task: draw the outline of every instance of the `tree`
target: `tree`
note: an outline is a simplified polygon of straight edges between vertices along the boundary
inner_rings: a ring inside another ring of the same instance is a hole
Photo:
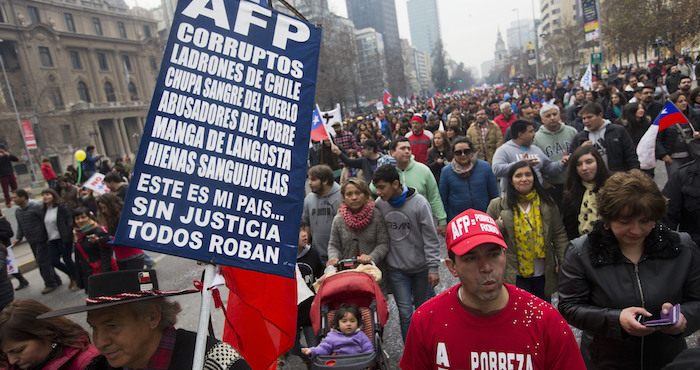
[[[469,88],[475,84],[475,80],[470,69],[465,69],[464,63],[460,63],[455,70],[449,82],[449,88],[453,90],[463,90]]]
[[[583,26],[570,21],[567,21],[560,26],[560,28],[551,33],[545,35],[543,48],[545,56],[546,63],[550,64],[554,77],[560,74],[566,74],[566,68],[570,66],[570,73],[574,75],[576,66],[580,64],[581,58],[581,49],[584,43],[585,39]]]
[[[672,45],[669,49],[673,55],[678,55],[681,43],[695,39],[700,32],[700,23],[692,15],[693,9],[700,9],[700,0],[607,0],[602,2],[601,19],[603,41],[609,50],[616,50],[626,54],[633,53],[636,60],[639,50],[646,50],[653,45],[658,37],[666,41],[671,41]]]
[[[432,58],[432,65],[431,78],[434,85],[439,92],[448,88],[448,72],[446,66],[446,57],[442,42],[439,38],[431,54]]]

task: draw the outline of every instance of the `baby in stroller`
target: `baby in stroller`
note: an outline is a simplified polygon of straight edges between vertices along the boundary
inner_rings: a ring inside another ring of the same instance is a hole
[[[309,348],[302,348],[302,353],[313,358],[320,355],[343,354],[354,354],[365,353],[374,351],[374,347],[368,337],[361,329],[360,325],[362,318],[360,311],[357,305],[351,304],[341,304],[334,317],[332,326],[333,328],[318,346]]]

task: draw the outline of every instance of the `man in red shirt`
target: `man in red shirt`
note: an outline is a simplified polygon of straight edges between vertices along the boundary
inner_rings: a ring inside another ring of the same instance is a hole
[[[424,129],[423,124],[423,119],[419,116],[414,116],[411,121],[412,132],[406,136],[409,140],[415,160],[426,165],[427,157],[427,153],[431,145],[432,133],[428,134]]]
[[[512,109],[510,103],[505,102],[500,105],[501,114],[494,118],[494,122],[500,127],[503,136],[505,136],[505,133],[508,128],[517,118],[515,114],[513,114]]]
[[[566,321],[552,306],[538,298],[514,286],[503,282],[506,265],[506,245],[496,222],[487,214],[470,209],[457,216],[448,224],[446,239],[449,258],[445,260],[449,271],[459,279],[460,283],[419,307],[413,315],[400,365],[402,369],[586,369],[574,336]]]

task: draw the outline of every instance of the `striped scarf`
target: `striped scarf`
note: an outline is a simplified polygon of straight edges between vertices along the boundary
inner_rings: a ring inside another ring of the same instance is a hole
[[[362,230],[368,226],[371,221],[373,214],[374,204],[372,201],[368,201],[360,212],[354,213],[349,209],[345,203],[342,204],[341,209],[341,214],[343,219],[350,229],[354,231],[358,231]]]

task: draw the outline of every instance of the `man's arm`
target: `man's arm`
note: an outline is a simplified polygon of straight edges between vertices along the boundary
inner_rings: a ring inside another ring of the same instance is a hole
[[[586,370],[582,355],[572,331],[565,320],[563,321],[561,315],[552,308],[548,306],[543,309],[549,311],[544,313],[547,317],[544,328],[544,339],[545,369],[578,370]]]
[[[404,370],[432,369],[434,367],[430,360],[432,356],[431,354],[432,350],[427,348],[428,343],[423,343],[429,339],[425,336],[425,326],[423,322],[424,316],[419,312],[415,312],[412,318],[411,322],[405,343],[403,355],[399,364],[399,367]]]
[[[498,177],[502,177],[506,176],[512,164],[507,161],[507,152],[501,149],[505,148],[502,146],[494,152],[492,168],[495,176]]]
[[[338,154],[343,163],[344,163],[349,167],[353,168],[362,169],[363,165],[363,162],[368,159],[363,157],[361,158],[356,158],[358,159],[347,157],[341,150]]]
[[[437,184],[433,175],[428,168],[428,176],[426,176],[427,181],[426,186],[426,198],[429,202],[432,210],[433,215],[437,220],[438,226],[443,226],[447,224],[447,218],[446,214],[445,209],[442,202]]]

